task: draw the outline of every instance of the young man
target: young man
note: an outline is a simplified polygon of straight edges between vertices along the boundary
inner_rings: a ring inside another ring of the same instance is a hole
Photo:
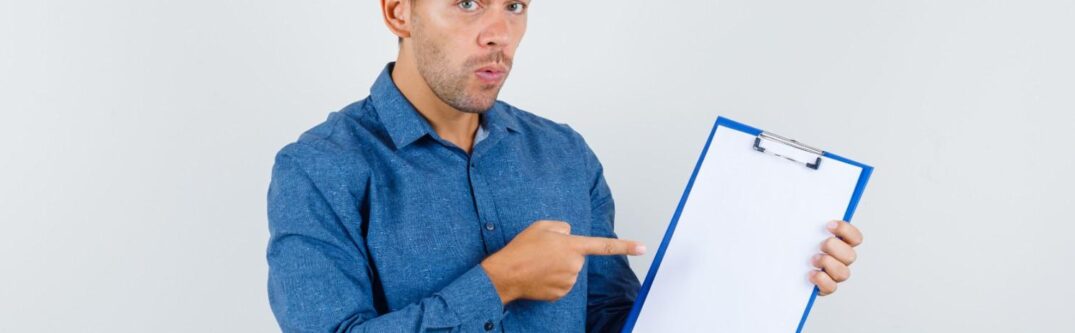
[[[578,134],[569,128],[495,100],[512,66],[514,53],[525,32],[529,0],[380,0],[386,26],[401,39],[397,62],[388,64],[374,84],[370,96],[334,114],[278,153],[268,197],[270,239],[268,248],[270,304],[282,329],[289,332],[367,332],[486,331],[539,332],[619,331],[640,286],[625,257],[645,252],[644,245],[616,238],[613,228],[614,204],[597,158]],[[830,227],[837,236],[827,240],[814,262],[821,270],[810,277],[826,295],[834,291],[837,283],[847,278],[861,235],[852,225],[838,221]]]

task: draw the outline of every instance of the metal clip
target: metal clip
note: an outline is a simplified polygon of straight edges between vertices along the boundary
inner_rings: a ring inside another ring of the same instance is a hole
[[[825,154],[822,150],[806,145],[794,140],[768,132],[763,132],[756,137],[753,146],[754,150],[784,158],[791,161],[804,165],[809,168],[816,170],[820,167],[821,157]]]

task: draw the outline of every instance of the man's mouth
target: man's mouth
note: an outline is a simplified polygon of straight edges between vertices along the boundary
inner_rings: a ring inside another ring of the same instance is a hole
[[[475,71],[475,74],[482,83],[489,84],[495,84],[499,83],[503,80],[506,75],[508,71],[506,67],[502,65],[488,65],[480,68]]]

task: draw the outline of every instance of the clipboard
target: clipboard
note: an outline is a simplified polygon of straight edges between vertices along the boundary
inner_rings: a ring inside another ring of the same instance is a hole
[[[719,116],[713,127],[622,331],[624,332],[801,332],[819,289],[808,281],[808,273],[815,269],[810,262],[823,240],[833,235],[823,228],[829,221],[841,218],[850,222],[872,172],[873,167]]]

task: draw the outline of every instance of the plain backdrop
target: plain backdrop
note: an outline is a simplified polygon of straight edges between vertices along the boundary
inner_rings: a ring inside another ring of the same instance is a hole
[[[656,249],[716,116],[728,116],[873,165],[877,168],[854,220],[866,235],[853,276],[835,295],[819,299],[804,330],[812,332],[1075,332],[1070,300],[1075,299],[1075,222],[1070,211],[1075,204],[1075,81],[1075,1],[795,0],[533,1],[528,31],[501,99],[579,130],[602,160],[618,205],[617,229],[621,237],[641,240]],[[395,58],[397,42],[382,24],[377,1],[325,1],[2,0],[0,10],[0,332],[265,332],[277,330],[266,299],[266,194],[274,152],[335,110],[364,97],[383,64]],[[631,258],[633,267],[642,279],[653,257]]]

